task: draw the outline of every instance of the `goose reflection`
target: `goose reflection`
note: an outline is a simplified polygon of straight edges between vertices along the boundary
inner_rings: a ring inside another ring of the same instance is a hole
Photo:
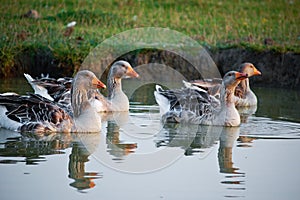
[[[220,136],[220,140],[219,144],[218,155],[219,169],[220,173],[225,174],[225,179],[220,182],[225,185],[226,185],[231,192],[230,191],[231,194],[227,197],[240,197],[244,196],[237,193],[233,193],[233,191],[242,191],[246,189],[244,185],[245,180],[245,173],[240,171],[239,167],[234,167],[233,156],[232,158],[233,152],[233,148],[235,144],[235,143],[239,137],[240,131],[240,127],[224,127]]]
[[[257,106],[255,104],[254,106],[246,107],[239,107],[237,108],[240,115],[241,121],[242,122],[241,126],[243,126],[248,123],[248,118],[255,114],[257,110]],[[243,136],[240,135],[237,140],[241,143],[238,144],[238,147],[251,147],[251,145],[248,145],[255,139],[245,136],[245,130],[243,130],[243,133],[241,133]]]
[[[230,173],[237,174],[242,174],[236,166],[235,168],[233,164],[232,154],[232,150],[234,146],[235,141],[239,138],[240,127],[233,127],[211,126],[184,124],[166,123],[162,130],[157,137],[156,146],[159,147],[163,146],[174,147],[180,147],[185,150],[185,155],[190,156],[195,154],[199,154],[200,156],[204,156],[208,153],[207,149],[208,150],[219,142],[218,157],[220,172],[226,174]]]
[[[68,177],[74,180],[70,185],[71,186],[81,191],[95,187],[95,183],[94,180],[97,179],[102,178],[102,174],[101,174],[97,172],[87,172],[85,168],[85,164],[89,161],[89,157],[94,151],[97,147],[99,143],[100,135],[100,133],[91,133],[87,134],[77,134],[73,136],[72,152],[71,153],[69,157],[69,161],[68,168],[69,173]]]
[[[59,134],[39,135],[28,133],[19,133],[0,128],[0,156],[8,159],[0,159],[0,164],[15,164],[19,162],[24,162],[28,165],[36,165],[47,160],[45,155],[64,154],[66,149],[73,148],[69,157],[68,172],[69,172],[68,177],[74,180],[70,185],[70,186],[74,187],[80,191],[91,188],[95,186],[94,180],[103,177],[99,172],[86,172],[85,165],[89,160],[88,158],[99,143],[100,133],[90,134]]]
[[[22,134],[12,131],[0,128],[0,136],[1,134],[0,141],[1,146],[0,149],[0,156],[10,158],[6,159],[0,160],[0,163],[7,163],[14,164],[18,162],[24,162],[28,165],[36,165],[41,162],[46,161],[44,155],[63,154],[63,150],[69,147],[71,143],[71,138],[69,134],[52,134],[45,136],[46,135],[40,136],[35,134],[27,133],[22,133]],[[21,159],[15,159],[19,157]]]
[[[233,149],[237,140],[240,143],[236,147],[251,147],[246,143],[251,143],[254,138],[250,138],[246,136],[239,135],[245,133],[241,133],[240,127],[224,127],[220,136],[219,140],[218,159],[219,165],[219,169],[220,173],[225,174],[225,178],[221,182],[221,184],[226,185],[230,195],[225,195],[225,197],[235,198],[238,197],[244,197],[242,191],[246,190],[245,183],[245,179],[246,173],[241,171],[239,168],[234,166],[233,157]],[[243,128],[246,123],[247,125],[249,118],[257,111],[257,106],[252,106],[250,107],[239,107],[237,108],[240,115],[241,121],[242,122],[241,127]]]
[[[233,158],[232,156],[235,143],[239,137],[240,131],[240,127],[232,127],[210,126],[183,124],[175,124],[171,123],[169,124],[165,124],[162,130],[157,137],[158,139],[156,142],[157,147],[163,146],[174,147],[180,147],[185,150],[185,155],[188,156],[195,155],[199,155],[201,159],[208,155],[212,147],[219,143],[218,153],[217,158],[218,156],[219,171],[221,174],[225,174],[225,179],[220,181],[222,185],[231,186],[227,188],[231,190],[236,190],[240,191],[245,189],[244,185],[245,173],[241,172],[239,168],[234,166]],[[232,194],[231,197],[240,197],[241,195]]]
[[[225,127],[223,130],[221,135],[220,136],[220,142],[218,152],[218,157],[220,172],[223,173],[230,173],[237,174],[240,172],[236,171],[240,169],[233,166],[232,155],[232,151],[235,141],[237,141],[239,134],[240,128],[238,127]]]
[[[124,143],[120,138],[120,132],[122,132],[121,127],[126,124],[127,124],[129,116],[129,112],[116,112],[108,114],[107,115],[106,117],[107,123],[106,141],[107,147],[107,152],[114,157],[113,160],[118,161],[119,161],[123,160],[124,156],[125,156],[131,153],[134,153],[136,148],[137,148],[137,144],[136,143],[128,142]]]
[[[205,155],[207,153],[206,150],[213,146],[217,142],[222,131],[223,127],[219,126],[211,126],[199,125],[179,123],[180,124],[174,123],[166,123],[163,128],[160,132],[157,137],[156,146],[158,147],[162,146],[175,147],[180,147],[186,151],[184,153],[187,157],[197,153]]]

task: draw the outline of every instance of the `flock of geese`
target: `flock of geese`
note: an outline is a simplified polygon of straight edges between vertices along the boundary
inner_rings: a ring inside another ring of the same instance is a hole
[[[61,132],[65,133],[80,132],[97,132],[101,131],[101,115],[98,113],[107,112],[121,112],[129,110],[129,102],[128,98],[122,90],[122,85],[121,80],[127,77],[136,78],[140,76],[127,61],[116,61],[110,68],[107,80],[107,86],[99,80],[93,72],[86,70],[79,71],[74,78],[63,78],[55,79],[47,77],[43,77],[39,79],[34,79],[28,74],[24,74],[27,80],[35,92],[25,95],[19,95],[15,93],[6,93],[0,94],[0,127],[15,131],[24,132],[32,132],[38,134]],[[243,63],[238,71],[228,71],[222,79],[210,79],[196,80],[189,82],[184,82],[184,87],[180,89],[168,90],[164,90],[161,86],[157,85],[154,94],[156,101],[160,108],[161,119],[163,123],[172,122],[224,126],[239,126],[241,122],[237,107],[242,106],[253,106],[257,104],[257,98],[250,88],[249,81],[249,77],[262,74],[250,63]],[[99,91],[100,88],[108,88],[108,97],[103,96]]]

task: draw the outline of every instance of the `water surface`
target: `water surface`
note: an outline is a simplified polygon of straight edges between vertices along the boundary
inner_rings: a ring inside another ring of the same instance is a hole
[[[259,100],[259,107],[240,111],[243,122],[240,127],[230,128],[179,124],[161,125],[160,120],[159,110],[153,98],[154,85],[150,84],[142,87],[129,95],[131,102],[131,108],[129,113],[118,113],[103,117],[102,132],[93,134],[58,134],[41,137],[0,129],[0,199],[34,199],[38,198],[49,199],[298,199],[300,194],[299,190],[300,180],[300,159],[298,155],[300,151],[300,97],[299,91],[275,89],[254,88]],[[0,81],[0,92],[17,91],[24,94],[30,88],[21,80],[15,79],[7,82]],[[126,81],[124,89],[128,92],[132,83]]]

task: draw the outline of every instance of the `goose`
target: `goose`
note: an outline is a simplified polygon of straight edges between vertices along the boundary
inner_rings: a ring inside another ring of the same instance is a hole
[[[129,102],[128,98],[124,92],[123,92],[122,88],[121,79],[129,77],[138,78],[139,74],[133,70],[133,69],[129,63],[125,61],[119,61],[112,65],[110,69],[108,76],[107,82],[108,92],[108,97],[106,98],[101,99],[104,105],[102,110],[100,111],[128,111],[129,109]]]
[[[86,70],[82,70],[77,73],[72,82],[71,91],[71,104],[72,110],[70,111],[57,105],[57,103],[49,100],[37,94],[18,95],[16,94],[0,94],[0,127],[15,131],[24,132],[30,132],[38,134],[61,132],[65,133],[76,132],[99,132],[101,129],[101,118],[100,116],[91,105],[91,103],[94,99],[94,94],[96,89],[106,87],[95,75],[93,72]]]
[[[95,101],[92,102],[92,106],[99,112],[122,111],[129,111],[129,102],[128,98],[122,89],[121,79],[130,77],[135,78],[139,77],[138,73],[134,71],[131,65],[125,61],[121,60],[114,63],[111,67],[109,71],[107,80],[108,92],[108,98],[105,97],[97,91],[94,93]],[[28,74],[24,74],[25,77],[30,84],[34,90],[34,94],[39,94],[44,97],[54,101],[59,102],[59,105],[68,106],[70,107],[70,88],[69,84],[70,80],[69,78],[62,78],[55,80],[47,78],[35,80]]]
[[[230,71],[225,74],[220,89],[220,100],[218,100],[211,95],[205,90],[201,89],[187,88],[172,90],[164,90],[159,86],[157,84],[154,94],[156,101],[159,105],[163,123],[168,122],[177,122],[208,125],[227,126],[240,126],[240,116],[235,106],[234,91],[240,81],[248,78],[247,74],[234,71]]]
[[[240,82],[235,91],[236,106],[239,107],[245,107],[256,106],[258,101],[256,96],[254,92],[251,90],[249,80],[248,78]],[[240,71],[247,74],[248,76],[249,77],[254,76],[261,75],[261,72],[251,63],[245,63],[240,66]]]
[[[253,76],[261,75],[261,72],[251,63],[242,63],[239,68],[239,71],[248,75],[248,77],[240,82],[240,84],[236,87],[235,92],[235,102],[237,107],[246,107],[253,106],[257,105],[257,98],[254,92],[251,90],[249,82],[249,77]],[[183,81],[183,83],[186,87],[195,88],[199,87],[206,90],[212,95],[219,99],[220,95],[220,90],[222,82],[222,79],[214,78],[212,79],[196,80],[189,82]]]

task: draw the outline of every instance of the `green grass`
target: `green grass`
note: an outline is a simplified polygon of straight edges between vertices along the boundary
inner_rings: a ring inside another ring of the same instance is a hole
[[[9,69],[15,63],[14,58],[28,48],[34,49],[50,49],[57,60],[62,60],[73,65],[80,64],[89,51],[103,40],[123,31],[139,27],[167,27],[183,33],[197,40],[200,44],[207,45],[213,48],[220,48],[243,47],[261,51],[267,49],[283,52],[290,51],[300,53],[300,1],[290,0],[265,1],[257,0],[250,1],[242,0],[223,1],[217,0],[191,0],[187,2],[183,0],[156,1],[152,0],[129,0],[120,2],[107,0],[22,0],[2,0],[0,8],[0,62],[2,75],[7,76]],[[72,21],[76,21],[75,32],[69,37],[63,37],[66,24]],[[40,19],[19,18],[30,9],[36,9],[41,15]],[[272,45],[267,45],[263,42],[265,38],[270,38],[274,41]],[[80,36],[84,40],[77,40]]]

